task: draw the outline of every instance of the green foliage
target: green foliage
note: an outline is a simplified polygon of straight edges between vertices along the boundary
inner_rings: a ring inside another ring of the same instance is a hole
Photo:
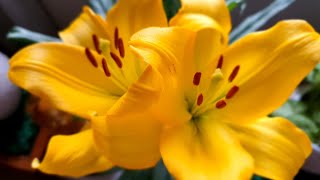
[[[169,20],[177,13],[181,6],[181,4],[180,0],[163,0],[163,4],[167,17],[168,21]]]
[[[11,154],[29,154],[31,149],[32,149],[32,145],[37,133],[38,133],[38,128],[36,125],[29,116],[25,115],[25,117],[22,121],[22,125],[18,132],[17,133],[17,138],[15,142],[8,146],[8,153]]]
[[[227,1],[228,8],[230,12],[232,11],[237,7],[241,5],[244,5],[245,4],[245,0],[227,0],[226,3]]]
[[[248,17],[234,29],[230,35],[230,42],[233,42],[239,38],[242,37],[247,34],[255,31],[262,27],[265,23],[278,13],[286,8],[294,2],[296,0],[274,0],[270,5],[254,14]]]
[[[293,116],[297,114],[301,114],[305,112],[307,108],[306,105],[299,101],[288,100],[284,105],[273,113],[273,115],[278,116],[280,116],[288,118],[288,117]]]
[[[288,100],[285,104],[273,113],[272,116],[279,116],[284,117],[288,119],[300,128],[304,130],[308,135],[313,142],[320,142],[319,136],[320,118],[320,112],[319,114],[320,104],[316,99],[315,102],[314,102],[304,99],[306,100],[300,101]],[[311,94],[307,93],[304,97],[305,98]],[[318,99],[318,101],[320,97],[319,95]],[[316,121],[318,120],[319,122]]]
[[[60,41],[60,39],[50,36],[35,32],[32,31],[18,26],[15,26],[9,31],[7,35],[7,39],[12,42],[16,43],[21,47],[23,47],[34,43],[45,42],[55,42]]]
[[[255,175],[250,179],[253,180],[265,180],[265,178]]]
[[[310,83],[316,86],[319,86],[320,84],[320,64],[318,64],[314,70],[308,75],[306,80]]]
[[[29,96],[28,92],[23,91],[19,106],[15,113],[11,116],[4,120],[0,121],[0,153],[10,155],[26,155],[30,153],[35,138],[38,132],[38,127],[24,111],[25,111],[26,102]]]

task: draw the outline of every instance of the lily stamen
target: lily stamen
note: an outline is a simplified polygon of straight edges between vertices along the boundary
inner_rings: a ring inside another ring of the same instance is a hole
[[[107,77],[110,77],[111,75],[111,74],[108,68],[107,63],[105,59],[106,58],[102,58],[102,65],[104,72]]]
[[[197,72],[194,74],[193,83],[194,85],[198,86],[200,84],[201,76],[201,72]]]
[[[100,42],[99,41],[99,37],[98,39],[97,35],[93,34],[92,37],[93,43],[96,51],[100,54],[101,54],[101,51],[99,47]]]
[[[230,99],[238,92],[239,88],[238,86],[233,86],[228,92],[226,96],[226,99]]]
[[[230,81],[228,82],[232,82],[236,77],[239,71],[240,67],[240,65],[237,65],[233,70],[231,74],[230,75],[228,80]]]
[[[116,49],[118,49],[118,45],[119,33],[118,29],[116,26],[114,33],[114,44]]]
[[[218,63],[216,68],[218,69],[222,69],[223,62],[224,58],[223,55],[221,55],[218,61]]]
[[[124,58],[125,54],[125,51],[123,41],[120,37],[117,42],[118,42],[119,52],[121,57]]]
[[[98,66],[98,64],[96,60],[91,52],[89,48],[86,47],[85,49],[85,53],[87,57],[87,58],[93,66],[97,68]]]
[[[202,104],[203,100],[203,94],[200,94],[197,99],[197,105],[200,106]]]
[[[120,69],[122,68],[122,64],[121,60],[115,53],[111,52],[110,51],[110,55],[114,61]]]
[[[195,116],[196,116],[205,112],[213,108],[212,105],[212,103],[216,101],[218,99],[224,97],[222,96],[217,97],[217,95],[221,94],[220,91],[220,86],[223,81],[223,75],[221,69],[217,68],[211,77],[210,85],[206,91],[211,93],[206,93],[206,99],[204,99],[201,105],[202,106],[197,106],[193,107],[191,113]]]
[[[221,100],[216,103],[216,108],[221,109],[223,108],[228,104],[224,101],[226,100]]]

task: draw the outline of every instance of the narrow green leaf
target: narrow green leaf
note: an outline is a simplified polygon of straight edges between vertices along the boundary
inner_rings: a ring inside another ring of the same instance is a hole
[[[43,42],[56,42],[61,40],[57,38],[50,36],[35,32],[32,31],[21,27],[15,26],[9,31],[7,35],[7,39],[12,42],[18,43],[19,45],[24,46],[29,45],[34,43]]]
[[[169,20],[177,13],[181,6],[181,4],[180,0],[163,0],[163,4],[167,17],[168,21]]]
[[[255,31],[262,27],[265,23],[278,13],[286,8],[294,2],[296,1],[294,0],[274,0],[270,5],[254,14],[248,17],[230,33],[230,42],[233,42],[239,38],[242,37],[247,34]]]
[[[106,13],[113,5],[116,1],[117,0],[89,0],[89,5],[93,11],[102,16],[103,17],[105,17]]]
[[[227,0],[226,3],[227,1],[228,8],[230,12],[234,10],[234,9],[240,5],[244,4],[245,2],[245,0]]]

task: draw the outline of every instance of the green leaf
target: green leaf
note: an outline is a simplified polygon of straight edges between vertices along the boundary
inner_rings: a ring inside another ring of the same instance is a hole
[[[289,100],[286,103],[273,113],[272,112],[272,116],[279,116],[287,118],[289,120],[308,134],[308,135],[311,139],[314,142],[317,137],[318,132],[319,134],[319,129],[316,122],[312,119],[308,112],[310,108],[310,105],[305,102]]]
[[[265,180],[265,178],[255,175],[253,175],[251,179],[252,180]]]
[[[320,85],[320,64],[318,64],[312,72],[307,76],[306,80],[311,83],[315,85]]]
[[[169,20],[178,12],[181,7],[181,4],[180,0],[163,0],[163,4],[167,17],[168,21]],[[234,10],[234,9],[240,5],[244,4],[244,1],[246,0],[227,0],[227,4],[230,11]]]
[[[24,46],[29,45],[34,43],[43,42],[55,42],[60,41],[60,39],[50,36],[35,32],[32,31],[21,27],[15,26],[9,31],[7,35],[7,39],[12,42],[19,44],[20,46]]]
[[[21,155],[22,154],[26,154],[30,153],[31,149],[32,149],[32,145],[39,131],[37,126],[32,120],[30,116],[26,115],[25,115],[23,120],[21,128],[17,133],[17,137],[16,142],[12,143],[12,145],[8,146],[8,151],[13,154],[17,155],[17,154]]]
[[[274,112],[271,114],[274,116],[280,116],[288,118],[297,114],[300,114],[305,112],[307,108],[305,104],[299,101],[288,100],[287,102]]]
[[[29,98],[29,93],[23,90],[19,105],[16,111],[11,116],[4,120],[0,121],[0,154],[11,155],[26,155],[30,154],[35,139],[38,133],[38,126],[34,123],[29,115],[25,113],[27,102]]]
[[[181,6],[181,4],[180,0],[163,0],[163,4],[167,17],[168,21],[177,13]]]
[[[102,16],[103,17],[105,17],[106,13],[114,4],[117,1],[115,0],[89,0],[89,5],[93,11]]]
[[[243,5],[245,2],[245,0],[227,0],[226,3],[227,1],[227,5],[230,12],[234,10],[234,9],[240,5]]]
[[[262,27],[265,23],[278,13],[286,8],[294,2],[296,0],[274,0],[270,5],[254,14],[248,17],[231,32],[230,37],[230,42],[233,42],[239,38],[242,37],[247,34],[255,31]]]

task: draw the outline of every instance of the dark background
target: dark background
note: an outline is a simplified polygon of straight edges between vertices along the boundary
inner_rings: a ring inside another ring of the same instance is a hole
[[[72,19],[74,19],[81,11],[82,6],[87,3],[87,0],[0,0],[0,50],[9,56],[11,56],[16,50],[11,43],[7,42],[5,38],[6,33],[15,25],[18,25],[31,30],[54,36],[56,36],[58,31],[66,27]],[[270,20],[262,29],[268,28],[280,20],[287,19],[306,19],[319,33],[320,29],[320,0],[296,0],[296,2],[288,8],[283,11]],[[247,0],[247,7],[244,12],[240,13],[239,8],[232,13],[233,24],[236,25],[246,17],[264,7],[273,0]],[[27,174],[3,167],[0,167],[0,179],[8,180],[15,179],[58,179],[54,177],[50,177],[39,174]],[[320,177],[313,176],[304,172],[300,172],[296,179],[320,179]]]
[[[88,0],[0,0],[0,50],[8,55],[12,55],[15,51],[5,39],[5,35],[10,28],[14,25],[18,25],[26,28],[35,31],[56,36],[57,31],[61,30],[67,26],[68,24],[81,10],[82,5],[86,4]],[[320,14],[319,10],[320,4],[320,0],[297,0],[294,4],[280,13],[268,22],[263,28],[269,27],[278,21],[284,19],[293,19],[300,18],[309,21],[319,32],[320,28]],[[235,25],[247,16],[266,6],[269,3],[273,0],[247,0],[247,7],[244,12],[240,15],[239,10],[235,10],[233,14],[233,24]]]

